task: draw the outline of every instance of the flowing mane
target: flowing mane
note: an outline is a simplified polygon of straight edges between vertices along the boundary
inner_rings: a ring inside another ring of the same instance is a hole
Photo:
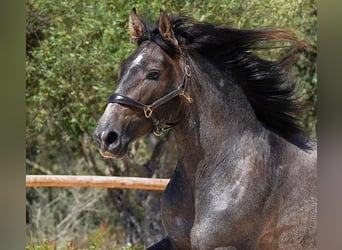
[[[236,29],[228,27],[218,26],[208,23],[198,21],[186,16],[172,16],[170,19],[174,34],[179,42],[180,47],[188,51],[195,51],[203,56],[223,72],[229,72],[234,76],[241,87],[253,108],[256,115],[259,120],[264,126],[280,135],[289,141],[303,148],[307,148],[306,142],[299,142],[298,138],[303,134],[303,128],[299,120],[300,115],[303,107],[296,97],[296,86],[294,81],[289,79],[288,74],[288,70],[294,60],[297,50],[302,47],[302,43],[298,42],[295,36],[288,32],[279,29],[271,30],[258,30]],[[150,40],[156,43],[171,56],[179,56],[179,51],[173,45],[162,39],[158,29],[159,21],[153,24],[143,21],[144,31],[144,36],[137,41],[138,45],[146,40]],[[278,41],[291,43],[286,48],[288,53],[278,60],[269,60],[263,59],[255,54],[254,51],[259,50],[268,50],[274,48],[271,45],[267,46],[267,42],[278,42]]]

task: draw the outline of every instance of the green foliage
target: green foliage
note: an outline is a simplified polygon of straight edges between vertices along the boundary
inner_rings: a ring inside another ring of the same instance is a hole
[[[108,174],[136,175],[135,170],[124,168],[121,162],[104,160],[97,154],[91,135],[97,120],[103,112],[107,96],[114,90],[117,79],[117,70],[119,63],[133,51],[134,47],[129,41],[128,30],[128,16],[132,7],[135,6],[139,15],[153,21],[158,16],[160,7],[169,13],[184,13],[200,20],[215,23],[224,23],[237,28],[256,28],[261,27],[290,29],[308,45],[300,54],[293,71],[294,77],[300,86],[299,95],[308,102],[308,109],[303,119],[308,134],[315,136],[317,91],[317,0],[231,0],[227,1],[217,0],[202,0],[174,1],[158,0],[146,1],[118,0],[114,1],[68,0],[55,1],[49,0],[27,0],[27,57],[26,66],[27,78],[26,89],[27,117],[26,140],[27,144],[28,174],[52,173],[57,174],[90,174],[94,171]],[[56,233],[54,229],[72,211],[72,207],[87,202],[80,197],[87,197],[97,205],[97,215],[105,217],[112,213],[111,221],[106,222],[114,225],[117,214],[110,210],[110,205],[105,201],[103,193],[82,191],[69,191],[65,189],[33,191],[27,190],[27,202],[31,221],[27,223],[28,238],[34,240],[53,237]],[[151,155],[148,139],[142,139],[132,146],[131,157],[137,165],[143,165]],[[96,231],[96,227],[101,221],[95,214],[77,213],[78,218],[66,235],[73,234],[82,235],[86,232],[76,228],[79,222]],[[53,242],[46,241],[45,247],[28,243],[27,249],[53,249]],[[131,208],[135,210],[139,222],[143,213],[130,195]],[[101,236],[97,231],[92,241],[92,249],[97,249]],[[38,217],[37,211],[44,212],[47,224],[43,225],[43,217]],[[42,209],[43,205],[53,203],[50,211]],[[36,228],[32,221],[39,222]]]
[[[137,246],[123,247],[123,250],[141,250],[146,249],[141,245],[137,245]]]

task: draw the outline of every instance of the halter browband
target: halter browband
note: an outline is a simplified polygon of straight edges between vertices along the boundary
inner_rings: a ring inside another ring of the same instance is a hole
[[[185,97],[190,104],[193,101],[187,92],[189,82],[190,74],[191,76],[190,69],[190,65],[186,62],[184,78],[182,85],[176,89],[170,92],[164,96],[154,101],[152,104],[148,105],[142,103],[125,96],[115,93],[111,94],[108,98],[108,103],[116,103],[131,108],[135,108],[139,109],[143,111],[146,118],[151,120],[153,124],[153,132],[156,136],[160,136],[163,132],[170,129],[174,126],[178,124],[178,122],[174,123],[166,123],[167,127],[163,127],[158,119],[153,115],[153,111],[160,106],[170,101],[176,97],[181,96]]]

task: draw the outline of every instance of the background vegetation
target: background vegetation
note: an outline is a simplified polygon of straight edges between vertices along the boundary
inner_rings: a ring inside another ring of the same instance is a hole
[[[27,74],[26,96],[27,112],[26,136],[27,150],[26,154],[27,174],[87,174],[156,177],[170,177],[175,161],[175,150],[173,146],[173,138],[169,134],[157,140],[154,136],[148,136],[137,142],[131,147],[129,156],[121,161],[108,160],[100,157],[91,138],[92,130],[103,111],[107,96],[114,90],[117,77],[116,70],[119,64],[135,47],[129,43],[128,28],[128,15],[133,6],[137,7],[138,14],[152,20],[158,16],[160,7],[169,13],[184,13],[201,20],[216,23],[223,23],[240,28],[272,27],[290,29],[308,45],[300,54],[292,74],[300,86],[299,95],[309,104],[303,119],[308,135],[315,136],[316,116],[317,60],[317,0],[241,0],[141,1],[114,0],[110,1],[72,0],[27,0],[26,48],[27,60],[26,64]],[[27,249],[52,249],[56,248],[75,249],[83,248],[96,249],[119,249],[123,247],[149,245],[162,237],[163,233],[159,216],[159,202],[160,192],[153,192],[105,189],[28,188],[26,198]],[[42,244],[48,248],[38,248]]]

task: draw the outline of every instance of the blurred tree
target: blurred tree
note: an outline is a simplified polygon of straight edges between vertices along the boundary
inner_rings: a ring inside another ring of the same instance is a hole
[[[28,0],[26,33],[27,43],[27,83],[26,87],[27,115],[26,141],[27,145],[27,174],[85,174],[160,177],[169,177],[175,164],[175,153],[172,136],[167,135],[158,140],[152,135],[138,141],[131,147],[129,155],[122,161],[104,159],[100,157],[91,138],[92,130],[103,111],[107,96],[114,90],[117,77],[116,70],[119,64],[135,47],[129,43],[128,30],[128,15],[133,6],[137,7],[138,14],[152,21],[158,14],[160,8],[175,14],[184,13],[200,20],[219,24],[223,23],[240,28],[255,28],[262,27],[291,29],[307,45],[300,55],[293,71],[294,77],[300,85],[299,95],[308,102],[308,109],[303,120],[308,134],[315,137],[317,73],[316,63],[317,57],[317,1],[313,0],[231,0],[147,1],[136,2],[124,0],[109,1],[71,0],[54,1],[50,0]],[[141,243],[148,245],[160,238],[163,233],[159,215],[159,202],[160,192],[118,190],[108,189],[107,193],[94,190],[42,189],[27,189],[27,235],[33,240],[43,237],[50,238],[58,237],[65,242],[97,228],[104,223],[118,227],[124,234],[122,244]],[[55,229],[61,227],[71,213],[74,219],[57,235]],[[85,204],[92,204],[95,213],[76,208],[88,208]],[[45,204],[49,204],[49,210],[41,210]],[[83,231],[79,225],[84,225]],[[118,234],[118,229],[112,229]]]

